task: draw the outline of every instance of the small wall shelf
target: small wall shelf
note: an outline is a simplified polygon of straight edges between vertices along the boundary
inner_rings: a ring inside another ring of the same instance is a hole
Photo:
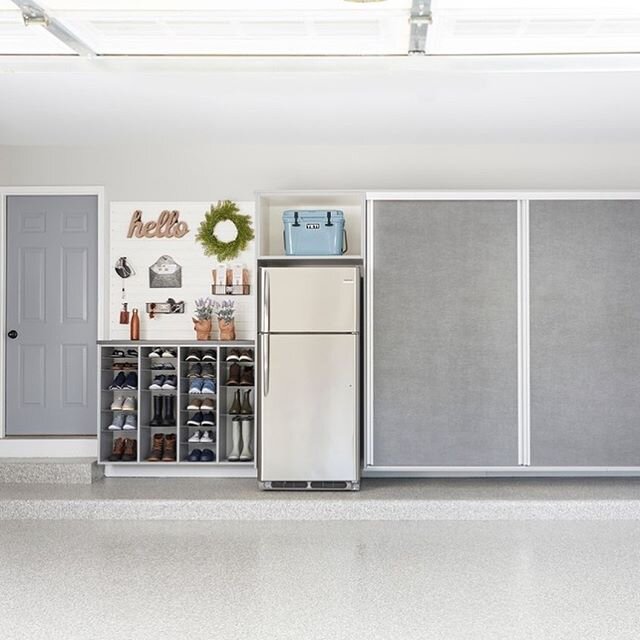
[[[259,261],[282,260],[297,261],[304,260],[310,262],[321,260],[332,260],[338,262],[361,260],[363,253],[365,192],[355,191],[287,191],[283,192],[259,193],[257,197],[256,224],[258,232],[257,252]],[[345,227],[348,237],[348,251],[340,256],[286,256],[284,250],[282,212],[289,209],[301,210],[308,209],[320,209],[343,210],[345,217]]]

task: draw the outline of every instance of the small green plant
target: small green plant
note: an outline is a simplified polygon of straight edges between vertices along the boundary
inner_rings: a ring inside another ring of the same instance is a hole
[[[195,319],[203,321],[210,320],[216,312],[217,303],[208,297],[204,297],[195,300]]]
[[[233,321],[235,312],[235,302],[232,300],[224,300],[221,304],[216,302],[215,305],[215,314],[219,320],[225,322],[229,322]]]

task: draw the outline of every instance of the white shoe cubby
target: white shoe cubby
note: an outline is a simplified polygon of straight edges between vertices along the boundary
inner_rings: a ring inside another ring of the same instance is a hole
[[[112,342],[99,343],[99,361],[101,366],[98,419],[99,463],[111,465],[187,465],[191,467],[214,465],[255,467],[255,345],[253,341],[204,342]],[[176,459],[149,460],[153,449],[153,437],[157,434],[176,436]],[[135,440],[133,459],[111,459],[114,444],[119,437]],[[109,389],[121,370],[125,376],[131,373],[137,376],[135,389]],[[135,408],[125,412],[111,409],[115,398],[133,397]],[[241,459],[234,460],[234,412],[238,408],[240,445]],[[133,429],[108,429],[112,423],[119,424],[115,416],[121,413],[133,416],[129,422]],[[212,451],[213,460],[201,461],[189,460],[195,449]],[[208,431],[211,442],[191,441],[196,431]],[[203,415],[210,424],[190,425],[190,421],[202,419]],[[160,389],[153,381],[160,376],[166,377]],[[200,352],[200,360],[187,359],[192,352]],[[234,407],[233,401],[237,391],[242,405]],[[209,393],[201,393],[206,380]],[[194,379],[200,381],[194,390],[191,383]],[[207,401],[205,408],[195,405]],[[160,349],[160,356],[151,356]],[[210,357],[202,358],[208,352]]]

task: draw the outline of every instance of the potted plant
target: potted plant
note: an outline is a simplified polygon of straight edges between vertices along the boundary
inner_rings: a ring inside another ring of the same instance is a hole
[[[212,316],[214,315],[216,305],[212,299],[207,297],[198,299],[195,302],[195,317],[193,319],[197,340],[209,340],[212,327]]]
[[[235,310],[234,308],[235,302],[231,300],[225,300],[220,304],[216,304],[215,313],[218,319],[218,323],[220,334],[220,340],[235,340],[235,329],[234,318]]]

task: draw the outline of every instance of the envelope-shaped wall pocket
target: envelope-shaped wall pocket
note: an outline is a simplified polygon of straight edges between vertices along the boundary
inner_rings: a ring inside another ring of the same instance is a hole
[[[182,285],[182,270],[181,266],[177,264],[173,258],[167,255],[162,255],[155,263],[149,267],[149,284],[150,288],[180,288]]]

